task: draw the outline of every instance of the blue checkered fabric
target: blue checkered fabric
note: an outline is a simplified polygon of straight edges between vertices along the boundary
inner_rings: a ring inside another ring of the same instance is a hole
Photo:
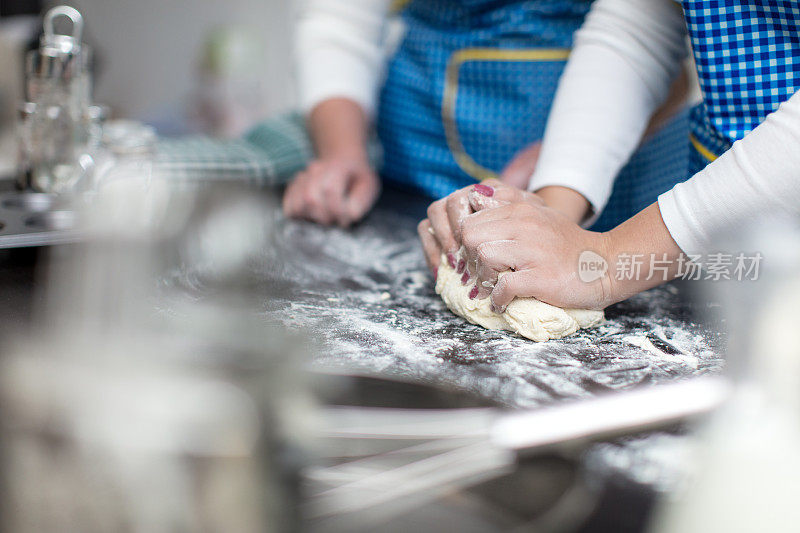
[[[695,59],[704,102],[693,110],[691,116],[691,133],[699,143],[714,155],[720,155],[759,124],[784,101],[791,97],[800,85],[800,2],[792,0],[682,0],[683,6]],[[693,171],[698,171],[709,160],[696,152],[692,157]]]
[[[403,12],[407,30],[404,40],[388,66],[386,81],[380,95],[377,129],[384,151],[383,179],[438,198],[500,171],[520,149],[541,138],[549,109],[565,62],[563,58],[543,60],[526,57],[509,58],[502,53],[511,50],[562,50],[565,54],[572,45],[572,34],[581,24],[590,6],[589,0],[413,0]],[[445,95],[448,85],[454,96],[450,110]],[[488,55],[468,55],[476,49],[488,51]],[[449,130],[445,117],[449,112],[453,117]],[[474,168],[462,163],[467,158],[474,162]],[[456,65],[458,56],[464,60]]]

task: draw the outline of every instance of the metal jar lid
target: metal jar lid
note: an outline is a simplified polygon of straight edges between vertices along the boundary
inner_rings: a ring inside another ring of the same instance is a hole
[[[81,42],[83,23],[82,15],[74,8],[62,5],[50,9],[45,15],[43,25],[44,32],[40,40],[40,47],[28,53],[26,68],[29,77],[70,80],[79,76],[84,72],[88,60],[87,51]],[[61,17],[66,17],[72,22],[72,35],[56,33],[54,29],[54,21]]]

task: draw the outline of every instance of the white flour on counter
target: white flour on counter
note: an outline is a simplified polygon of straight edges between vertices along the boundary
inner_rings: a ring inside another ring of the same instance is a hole
[[[446,383],[515,407],[529,407],[718,371],[723,363],[720,355],[721,335],[693,318],[692,306],[682,299],[675,285],[669,285],[640,294],[606,310],[607,321],[603,325],[560,340],[536,343],[508,332],[485,330],[453,315],[436,295],[415,234],[415,218],[381,210],[352,231],[321,227],[310,223],[279,221],[275,244],[252,264],[255,276],[263,281],[256,296],[263,304],[264,321],[279,322],[291,330],[302,332],[318,345],[315,365],[398,375],[423,382]],[[622,470],[633,464],[629,474],[637,480],[663,474],[652,470],[662,464],[666,477],[673,471],[647,446],[648,438],[663,439],[657,435],[639,440],[592,449],[589,463]],[[165,279],[165,285],[183,291],[191,299],[205,298],[204,287],[193,272],[180,271]]]
[[[433,283],[425,265],[412,223],[399,215],[385,214],[351,232],[300,222],[282,223],[277,247],[265,255],[263,264],[258,266],[270,282],[280,286],[276,297],[265,296],[268,315],[295,330],[305,331],[324,346],[315,359],[322,366],[347,367],[398,374],[427,381],[447,382],[514,406],[529,406],[647,383],[658,382],[718,370],[722,363],[715,346],[720,336],[692,321],[674,286],[656,288],[609,309],[606,324],[557,341],[536,343],[507,332],[486,330],[452,315],[433,291]]]

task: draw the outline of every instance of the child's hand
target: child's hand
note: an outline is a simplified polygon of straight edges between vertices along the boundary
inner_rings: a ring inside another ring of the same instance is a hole
[[[529,145],[517,153],[509,164],[504,168],[499,180],[506,184],[523,190],[527,189],[531,177],[535,170],[541,148],[541,142],[538,141]]]
[[[305,219],[326,225],[335,224],[346,227],[362,219],[376,201],[380,191],[380,180],[368,162],[366,150],[366,116],[359,104],[346,98],[330,98],[317,105],[308,116],[308,127],[318,158],[309,164],[304,171],[300,172],[286,190],[283,200],[283,209],[286,216]]]
[[[364,157],[344,157],[340,156],[318,159],[310,163],[305,170],[298,173],[287,189],[283,198],[283,211],[287,217],[307,219],[324,225],[337,224],[342,227],[347,227],[363,218],[374,204],[380,192],[380,180]]]

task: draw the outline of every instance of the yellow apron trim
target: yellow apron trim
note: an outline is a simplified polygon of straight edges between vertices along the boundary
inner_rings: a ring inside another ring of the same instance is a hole
[[[395,14],[400,12],[408,6],[411,2],[411,0],[392,0],[391,5],[390,3],[389,13]]]
[[[442,105],[442,117],[447,143],[457,163],[462,170],[474,178],[481,181],[492,178],[498,178],[497,174],[479,164],[470,156],[466,152],[459,135],[455,117],[456,104],[458,89],[460,68],[465,63],[471,61],[523,61],[534,62],[565,61],[568,57],[571,50],[563,48],[545,49],[507,49],[485,48],[467,48],[454,52],[451,56],[446,67],[445,84]]]
[[[706,159],[711,163],[719,157],[706,148],[694,135],[690,133],[689,136],[690,141],[694,148]]]

